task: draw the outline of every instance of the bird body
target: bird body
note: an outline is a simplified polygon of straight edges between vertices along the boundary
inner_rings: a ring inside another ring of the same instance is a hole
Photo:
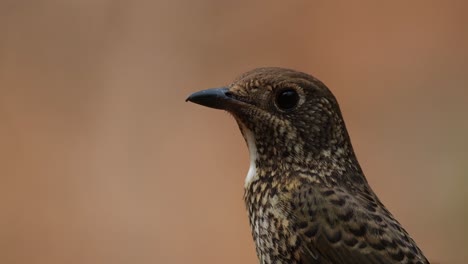
[[[187,100],[210,107],[227,110],[234,116],[249,148],[251,163],[245,182],[245,192],[244,197],[258,257],[261,264],[316,264],[419,263],[424,264],[429,263],[414,241],[380,201],[368,184],[355,155],[336,99],[324,84],[310,75],[292,70],[280,68],[259,68],[242,75],[228,87],[201,91],[190,96]]]

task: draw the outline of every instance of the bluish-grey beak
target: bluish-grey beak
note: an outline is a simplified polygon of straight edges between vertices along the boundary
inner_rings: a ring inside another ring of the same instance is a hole
[[[208,107],[218,109],[226,109],[226,108],[230,101],[234,100],[227,93],[229,88],[223,87],[219,88],[216,88],[199,91],[192,94],[185,100]]]

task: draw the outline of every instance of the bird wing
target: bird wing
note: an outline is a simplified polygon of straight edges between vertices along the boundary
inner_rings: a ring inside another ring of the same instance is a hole
[[[328,188],[326,186],[318,187],[316,185],[300,183],[291,191],[284,193],[280,205],[284,214],[290,222],[291,233],[298,234],[301,246],[301,257],[302,263],[364,264],[409,263],[428,263],[415,243],[373,193],[366,183],[363,189],[358,191],[351,191],[338,187]]]

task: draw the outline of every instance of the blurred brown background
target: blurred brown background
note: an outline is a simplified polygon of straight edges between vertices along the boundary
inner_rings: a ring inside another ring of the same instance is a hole
[[[183,102],[187,95],[198,90],[227,84],[242,72],[261,66],[284,66],[314,74],[332,89],[340,102],[356,150],[368,179],[383,201],[412,235],[430,259],[440,263],[465,263],[468,258],[468,162],[468,90],[468,5],[462,1],[358,1],[250,2],[206,1],[33,1],[1,0],[0,5],[0,263],[257,263],[242,197],[244,177],[248,168],[248,151],[234,121],[228,114]]]

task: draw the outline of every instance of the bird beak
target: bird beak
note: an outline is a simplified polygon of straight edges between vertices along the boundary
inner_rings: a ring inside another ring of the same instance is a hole
[[[236,100],[232,98],[227,93],[229,89],[226,87],[222,87],[220,88],[216,88],[204,90],[191,94],[186,100],[194,103],[202,105],[208,107],[218,109],[226,109],[229,104]]]

